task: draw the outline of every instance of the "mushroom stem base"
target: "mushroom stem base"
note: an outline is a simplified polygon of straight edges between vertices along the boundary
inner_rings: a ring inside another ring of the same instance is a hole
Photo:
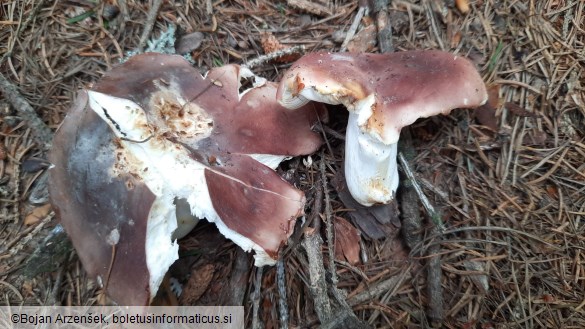
[[[399,179],[396,160],[397,150],[397,143],[389,144],[385,144],[366,133],[364,133],[358,125],[358,114],[350,112],[346,134],[345,159],[345,168],[346,178],[349,190],[354,199],[364,206],[371,206],[375,204],[386,204],[392,201],[397,188]]]

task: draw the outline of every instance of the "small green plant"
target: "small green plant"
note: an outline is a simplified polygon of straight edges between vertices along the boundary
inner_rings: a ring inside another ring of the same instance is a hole
[[[220,67],[224,65],[222,60],[220,58],[216,57],[214,57],[213,60],[213,66],[216,67]]]
[[[497,63],[501,56],[503,48],[503,42],[500,40],[498,43],[498,44],[494,53],[490,59],[488,67],[488,71],[491,72],[494,70]]]

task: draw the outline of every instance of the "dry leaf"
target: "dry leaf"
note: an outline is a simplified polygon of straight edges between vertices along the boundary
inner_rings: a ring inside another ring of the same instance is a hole
[[[558,190],[556,186],[552,185],[547,185],[546,187],[546,191],[547,193],[550,197],[555,199],[558,198]]]
[[[37,207],[30,212],[25,218],[24,220],[24,224],[28,226],[36,224],[47,216],[51,210],[51,205],[49,204],[45,204],[45,205]]]
[[[199,32],[196,32],[184,35],[177,41],[175,46],[177,54],[184,54],[189,53],[199,48],[201,44],[204,39],[203,33]]]
[[[326,7],[312,1],[304,0],[288,0],[287,2],[288,6],[299,9],[299,10],[313,14],[317,16],[322,16],[324,17],[332,15],[332,12]]]
[[[353,52],[371,52],[375,46],[377,41],[377,30],[374,24],[370,24],[357,33],[350,41],[347,46],[348,51]]]
[[[499,85],[492,85],[487,87],[488,95],[488,100],[485,104],[474,110],[475,117],[480,124],[485,126],[489,128],[494,131],[498,131],[498,120],[496,114],[497,110],[500,105],[499,91],[500,87]]]
[[[459,11],[463,14],[467,13],[469,10],[469,4],[468,0],[456,0],[455,2],[457,7]]]
[[[360,237],[359,233],[355,227],[342,217],[335,217],[333,222],[335,233],[335,257],[339,260],[344,260],[353,265],[360,263],[359,253],[360,255],[360,248],[359,241]]]
[[[180,297],[180,305],[194,305],[194,303],[198,301],[207,289],[213,277],[214,272],[215,268],[213,264],[207,264],[196,268],[192,270],[191,276],[186,284],[183,289],[182,293]]]

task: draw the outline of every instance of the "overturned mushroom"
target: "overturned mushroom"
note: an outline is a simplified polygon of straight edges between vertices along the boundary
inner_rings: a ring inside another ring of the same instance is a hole
[[[50,172],[50,190],[51,200],[87,271],[96,277],[116,302],[127,305],[143,305],[150,302],[170,265],[178,258],[178,245],[174,239],[186,234],[199,218],[204,218],[216,224],[221,233],[247,251],[255,250],[255,265],[275,264],[278,250],[292,232],[296,218],[302,214],[305,200],[303,193],[290,185],[272,170],[284,158],[314,152],[322,143],[319,136],[310,130],[312,124],[325,115],[324,108],[317,104],[308,104],[298,113],[287,111],[275,102],[276,86],[235,65],[212,69],[204,78],[181,57],[156,54],[144,54],[136,56],[108,73],[88,92],[80,92],[76,102],[56,134],[49,158],[54,166]],[[244,76],[255,81],[255,86],[239,95],[240,79]]]
[[[344,104],[350,113],[346,134],[345,170],[348,187],[353,197],[362,204],[368,206],[379,203],[387,203],[393,200],[398,184],[398,177],[396,161],[397,146],[400,130],[420,118],[449,113],[452,109],[477,107],[486,101],[487,95],[484,83],[472,63],[462,57],[441,51],[412,51],[403,53],[380,54],[333,53],[317,53],[306,55],[293,64],[280,83],[277,95],[278,101],[284,106],[291,109],[303,106],[311,100],[331,104]]]

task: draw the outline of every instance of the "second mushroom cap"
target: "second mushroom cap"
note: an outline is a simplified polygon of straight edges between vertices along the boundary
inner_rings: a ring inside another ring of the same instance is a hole
[[[483,80],[472,63],[460,56],[440,51],[408,51],[399,53],[381,54],[343,53],[313,53],[300,58],[285,74],[278,88],[277,99],[283,106],[292,109],[302,106],[311,100],[331,104],[344,104],[350,113],[346,135],[345,171],[349,190],[354,198],[362,204],[368,206],[392,201],[398,185],[398,176],[396,162],[397,142],[402,128],[413,123],[419,118],[448,113],[454,108],[472,108],[483,104],[488,98]]]

